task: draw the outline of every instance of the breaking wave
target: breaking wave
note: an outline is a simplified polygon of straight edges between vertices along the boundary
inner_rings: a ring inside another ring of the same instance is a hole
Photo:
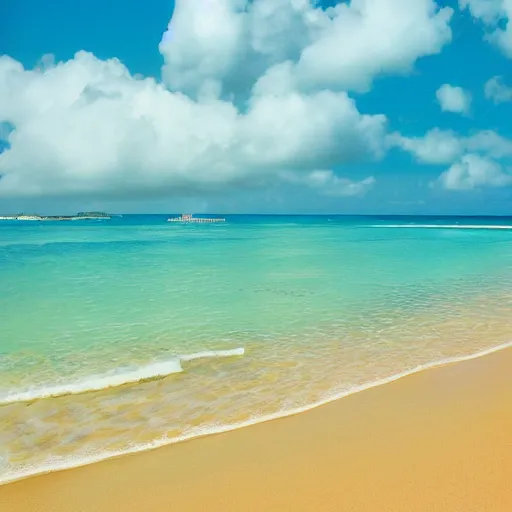
[[[185,362],[194,360],[198,359],[209,358],[230,357],[237,356],[243,356],[245,351],[244,348],[237,348],[235,349],[225,350],[211,351],[207,351],[199,352],[187,355],[180,356],[180,360]]]
[[[108,389],[147,380],[152,380],[166,377],[184,371],[180,363],[201,359],[240,356],[244,355],[244,348],[236,348],[236,349],[212,351],[205,351],[178,356],[165,361],[159,361],[133,368],[126,368],[102,374],[89,376],[81,380],[73,382],[56,384],[51,386],[33,387],[21,390],[11,391],[0,395],[0,405],[6,405],[19,402],[25,402],[73,394],[80,394]]]

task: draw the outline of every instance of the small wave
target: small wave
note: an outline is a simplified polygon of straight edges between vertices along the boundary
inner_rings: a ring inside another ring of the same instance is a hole
[[[169,360],[150,363],[146,365],[129,369],[122,369],[104,374],[90,376],[79,381],[49,386],[28,388],[21,391],[15,391],[0,395],[0,406],[20,402],[26,402],[74,394],[80,394],[108,389],[147,380],[152,380],[166,377],[173,374],[182,372],[181,361],[186,362],[199,359],[240,356],[244,355],[244,348],[236,348],[236,349],[212,351],[205,351],[178,356]]]
[[[506,349],[512,348],[512,341],[485,349],[475,353],[447,358],[416,366],[395,374],[346,389],[339,392],[333,393],[318,401],[301,407],[278,411],[274,413],[261,416],[255,416],[248,420],[232,424],[223,424],[206,427],[195,427],[179,436],[171,438],[163,437],[148,443],[131,445],[125,449],[97,453],[88,455],[48,461],[44,462],[38,466],[29,465],[22,468],[4,473],[0,478],[0,485],[41,474],[63,470],[86,465],[132,453],[142,452],[200,437],[227,432],[281,418],[300,414],[354,394],[396,381],[407,376],[441,366],[472,360]]]
[[[237,349],[210,351],[204,351],[191,354],[187,355],[183,355],[179,357],[180,360],[185,362],[192,361],[197,359],[226,357],[241,356],[245,353],[245,348],[235,348]]]
[[[99,375],[91,376],[79,381],[43,387],[36,387],[6,394],[0,396],[0,405],[5,405],[10,403],[31,401],[35,400],[72,394],[78,394],[96,391],[138,382],[142,380],[163,377],[182,371],[179,359],[152,363],[145,366],[129,370],[120,371]]]
[[[368,227],[375,228],[399,228],[422,229],[422,228],[429,229],[461,229],[484,230],[512,230],[512,225],[449,225],[427,224],[388,224],[384,225],[383,224],[379,225],[371,225]]]

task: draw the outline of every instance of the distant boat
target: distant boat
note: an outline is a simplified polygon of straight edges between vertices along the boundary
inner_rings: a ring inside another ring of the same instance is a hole
[[[222,218],[206,218],[194,217],[190,214],[182,214],[180,217],[170,218],[169,217],[168,222],[191,223],[212,223],[225,222],[226,219]]]

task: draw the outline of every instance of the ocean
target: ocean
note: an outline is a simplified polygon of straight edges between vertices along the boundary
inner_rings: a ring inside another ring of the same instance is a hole
[[[512,344],[512,218],[293,216],[226,216],[226,224],[167,224],[168,215],[125,215],[102,221],[44,222],[0,221],[0,483],[48,471],[66,468],[300,412],[346,395],[442,363],[471,358]]]

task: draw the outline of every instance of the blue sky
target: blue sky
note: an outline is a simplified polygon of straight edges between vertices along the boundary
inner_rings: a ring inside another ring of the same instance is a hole
[[[461,154],[435,163],[419,161],[415,153],[403,149],[403,144],[389,146],[379,157],[364,149],[349,158],[344,151],[329,159],[318,149],[318,168],[313,158],[307,165],[292,158],[261,163],[250,163],[251,175],[234,176],[230,154],[219,156],[219,148],[211,153],[222,160],[214,182],[200,169],[183,167],[177,179],[166,176],[146,187],[144,172],[120,178],[126,164],[119,170],[94,161],[82,171],[95,174],[95,180],[70,173],[74,160],[67,157],[58,161],[40,154],[51,146],[54,153],[66,152],[53,141],[24,137],[20,123],[20,140],[3,141],[4,155],[13,149],[8,162],[0,156],[0,210],[72,211],[90,207],[130,211],[172,211],[187,209],[232,212],[285,212],[477,214],[511,214],[512,182],[508,180],[512,152],[488,156],[481,148],[464,150]],[[424,138],[430,130],[437,129],[464,139],[489,129],[506,143],[512,139],[512,101],[495,102],[485,97],[484,86],[493,77],[500,76],[503,83],[512,86],[512,53],[484,37],[498,26],[507,26],[507,12],[498,11],[495,23],[478,14],[478,0],[473,0],[472,9],[461,10],[457,1],[437,2],[438,8],[449,7],[454,11],[449,22],[450,40],[440,43],[439,51],[426,49],[425,43],[398,39],[404,46],[418,44],[418,53],[408,68],[386,70],[391,53],[382,62],[383,73],[375,72],[368,88],[335,83],[330,77],[327,85],[320,80],[304,93],[305,97],[325,90],[344,91],[353,99],[361,115],[386,115],[386,136],[398,133],[406,139]],[[63,1],[7,0],[0,6],[0,18],[3,22],[0,53],[18,61],[27,70],[39,66],[43,54],[54,54],[56,62],[70,61],[79,50],[90,52],[99,62],[117,57],[131,74],[163,80],[166,89],[198,101],[197,87],[212,76],[199,76],[194,83],[181,80],[187,73],[224,56],[224,50],[217,47],[209,53],[212,43],[198,47],[195,53],[190,49],[195,44],[194,33],[186,23],[187,18],[198,13],[185,12],[169,33],[176,34],[176,48],[158,49],[174,9],[173,2],[158,0]],[[435,92],[444,84],[460,87],[472,96],[468,113],[442,111]],[[442,186],[439,177],[456,165],[463,165],[469,174],[460,185]],[[316,137],[331,137],[334,129],[341,145],[349,135],[337,129],[335,121],[327,132],[304,129],[310,143]],[[0,119],[18,130],[19,109],[14,114],[0,104]],[[60,115],[37,120],[42,114],[35,107],[34,122],[59,129]],[[221,30],[214,24],[220,21],[203,4],[200,14],[211,30]],[[225,86],[234,75],[242,76],[247,68],[233,68],[226,74],[213,77]],[[243,115],[245,96],[220,96],[219,100],[232,101]],[[116,154],[106,153],[106,158],[124,162],[123,145],[120,141]],[[97,144],[82,133],[79,140],[93,152]],[[45,158],[53,170],[62,165],[62,174],[36,166]],[[465,153],[479,154],[488,164],[465,159]],[[134,186],[110,185],[111,180],[133,180]],[[333,54],[353,51],[350,47],[332,46]],[[20,170],[22,165],[38,167],[34,175]],[[33,156],[15,160],[15,144],[19,145],[20,154]],[[163,154],[158,170],[160,178],[167,163]],[[183,163],[168,159],[169,172]],[[170,152],[173,156],[182,148],[187,151],[183,142]],[[194,126],[182,121],[182,130],[194,130]],[[401,0],[389,0],[391,12]],[[2,182],[14,183],[2,194]],[[183,132],[173,131],[166,137],[181,137]],[[357,186],[369,177],[373,178],[372,184]],[[162,77],[162,66],[165,62],[168,74]],[[187,162],[201,160],[195,153]],[[246,161],[233,159],[242,168]],[[199,110],[193,115],[196,120],[203,114]],[[320,169],[325,174],[313,174]]]

